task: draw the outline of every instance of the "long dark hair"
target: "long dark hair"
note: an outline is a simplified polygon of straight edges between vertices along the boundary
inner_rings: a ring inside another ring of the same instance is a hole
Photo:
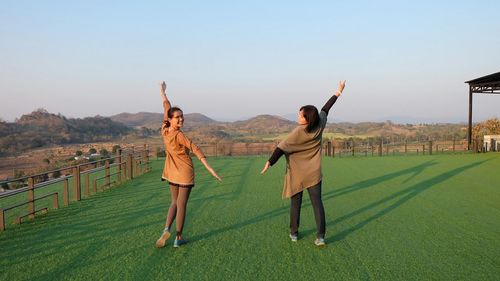
[[[308,123],[306,130],[309,133],[313,131],[318,127],[319,123],[319,115],[318,111],[316,107],[312,105],[306,105],[301,107],[299,111],[302,111],[305,119]]]
[[[171,107],[167,113],[167,117],[172,119],[174,112],[178,111],[182,112],[182,110],[178,107]],[[170,123],[166,118],[164,121],[165,127],[170,127]]]

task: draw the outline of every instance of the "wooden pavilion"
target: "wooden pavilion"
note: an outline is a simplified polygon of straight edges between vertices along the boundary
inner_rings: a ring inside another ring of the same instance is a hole
[[[469,108],[468,131],[468,150],[472,149],[471,148],[472,138],[472,109],[473,95],[474,93],[489,94],[500,94],[500,72],[492,74],[464,82],[469,84]]]

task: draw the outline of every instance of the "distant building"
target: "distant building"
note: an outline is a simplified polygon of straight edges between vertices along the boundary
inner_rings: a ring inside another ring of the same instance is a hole
[[[500,151],[500,135],[485,135],[484,138],[484,151]]]

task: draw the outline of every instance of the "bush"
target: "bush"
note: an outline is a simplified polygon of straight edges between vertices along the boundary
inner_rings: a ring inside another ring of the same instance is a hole
[[[61,172],[58,170],[56,171],[54,171],[52,175],[54,179],[55,178],[59,178],[61,176]]]
[[[157,150],[156,153],[156,157],[166,157],[166,153],[165,150]]]
[[[99,153],[100,153],[101,156],[105,158],[109,156],[109,152],[104,148],[102,148]]]
[[[77,156],[82,156],[83,154],[84,153],[80,150],[77,150],[75,154]]]
[[[89,151],[90,154],[94,154],[98,152],[97,151],[95,148],[90,148]]]

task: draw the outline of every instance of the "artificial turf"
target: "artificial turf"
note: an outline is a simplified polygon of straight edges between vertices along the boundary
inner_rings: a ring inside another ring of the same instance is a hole
[[[299,241],[293,244],[288,238],[289,200],[281,200],[285,164],[283,158],[264,175],[259,174],[266,158],[258,157],[210,158],[209,161],[223,178],[222,184],[213,180],[196,159],[197,182],[191,194],[184,234],[191,242],[175,250],[172,237],[165,248],[157,249],[154,245],[163,228],[165,215],[170,201],[169,189],[159,180],[163,161],[153,161],[153,171],[124,184],[54,211],[19,226],[10,226],[0,234],[0,280],[259,280],[498,280],[500,271],[500,154],[484,154],[350,158],[323,158],[323,194],[327,223],[327,247],[319,248],[314,245],[315,225],[308,195],[304,195]]]

